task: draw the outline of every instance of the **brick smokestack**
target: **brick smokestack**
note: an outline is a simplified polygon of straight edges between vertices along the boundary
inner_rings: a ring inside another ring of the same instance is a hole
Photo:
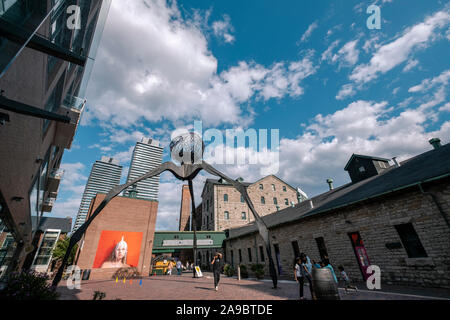
[[[187,185],[183,185],[182,187],[181,202],[180,212],[179,223],[179,231],[190,231],[190,225],[191,201],[190,197],[189,186]]]

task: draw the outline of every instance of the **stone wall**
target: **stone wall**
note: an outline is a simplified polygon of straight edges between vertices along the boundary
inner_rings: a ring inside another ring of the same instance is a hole
[[[276,265],[273,245],[278,243],[280,250],[280,260],[282,271],[280,278],[293,279],[292,269],[294,256],[292,241],[298,241],[300,252],[304,252],[317,261],[321,260],[315,238],[323,237],[331,264],[337,269],[338,265],[343,265],[352,281],[362,281],[363,279],[348,233],[359,232],[371,264],[381,267],[381,283],[405,285],[415,285],[450,288],[450,229],[430,196],[422,194],[417,186],[403,191],[351,206],[271,229],[272,255]],[[386,243],[402,243],[394,226],[405,223],[412,224],[428,256],[427,258],[409,258],[405,248],[388,249]],[[249,265],[247,248],[252,248],[252,255],[256,253],[255,248],[263,244],[261,237],[256,233],[236,239],[226,240],[227,262],[231,263],[231,249],[234,253],[234,266],[238,263],[238,249],[242,249],[243,263]],[[435,193],[438,201],[448,218],[450,210],[450,180],[446,179],[432,185],[424,185],[425,191]],[[265,256],[266,275],[268,275],[268,260]]]

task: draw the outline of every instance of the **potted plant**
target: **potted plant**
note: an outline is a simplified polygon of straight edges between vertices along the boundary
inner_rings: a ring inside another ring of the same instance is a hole
[[[253,264],[251,267],[252,273],[253,271],[257,279],[263,279],[265,274],[264,265],[260,264]]]
[[[224,274],[229,277],[232,277],[235,273],[235,269],[229,264],[225,264],[224,269]]]
[[[246,266],[242,264],[240,264],[240,273],[242,278],[248,278],[248,271]]]

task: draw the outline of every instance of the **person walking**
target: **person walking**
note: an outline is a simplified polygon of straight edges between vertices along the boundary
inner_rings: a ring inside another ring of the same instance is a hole
[[[168,268],[167,275],[171,275],[172,273],[173,266],[172,261],[169,261],[168,266]]]
[[[181,260],[179,260],[176,262],[177,274],[180,275],[181,275],[181,271],[182,265]]]
[[[309,257],[305,254],[301,252],[300,258],[301,266],[303,271],[304,276],[302,280],[301,287],[301,292],[303,292],[303,286],[305,278],[308,282],[309,287],[310,289],[311,297],[314,301],[316,298],[313,286],[313,281],[311,271],[312,273],[312,264]]]
[[[358,290],[356,286],[354,286],[350,285],[350,280],[346,272],[345,271],[343,266],[339,266],[338,269],[340,272],[340,274],[344,282],[345,291],[347,294],[348,290],[348,289],[352,289],[356,291],[357,292]]]
[[[216,252],[213,259],[211,263],[213,271],[215,291],[218,291],[218,287],[220,279],[220,273],[222,269],[222,254],[218,252]]]

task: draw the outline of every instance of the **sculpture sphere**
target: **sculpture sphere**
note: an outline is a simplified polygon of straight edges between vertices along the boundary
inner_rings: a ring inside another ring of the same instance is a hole
[[[173,139],[170,144],[170,150],[172,159],[175,163],[182,164],[188,164],[201,163],[205,146],[201,136],[194,132],[190,132],[185,134],[178,136]]]

